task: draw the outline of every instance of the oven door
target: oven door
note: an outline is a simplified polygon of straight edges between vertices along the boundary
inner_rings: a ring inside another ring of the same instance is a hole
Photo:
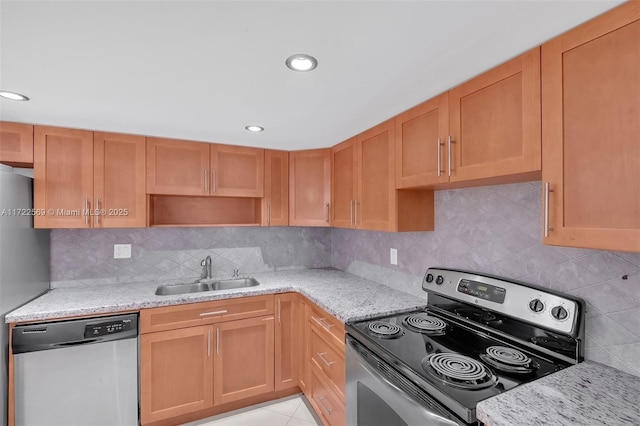
[[[436,401],[398,373],[391,367],[350,336],[347,336],[346,355],[346,406],[347,426],[386,426],[390,425],[399,426],[405,425],[436,426],[468,425],[458,420]]]

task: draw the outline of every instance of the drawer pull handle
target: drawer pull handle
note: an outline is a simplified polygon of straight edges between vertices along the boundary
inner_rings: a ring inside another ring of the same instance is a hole
[[[261,319],[264,321],[274,320],[274,317],[272,316],[269,317]]]
[[[328,361],[325,357],[325,355],[328,353],[326,352],[317,352],[317,354],[322,361],[329,367],[336,362],[333,361]]]
[[[332,327],[333,327],[333,324],[331,324],[327,323],[325,318],[317,318],[312,316],[312,318],[324,328],[328,330]]]
[[[216,311],[200,313],[199,316],[202,317],[214,315],[224,314],[227,313],[227,310],[219,310],[221,311]]]
[[[326,411],[328,415],[332,415],[331,414],[334,410],[331,409],[327,407],[327,406],[324,402],[324,400],[327,398],[319,397],[318,398],[318,399],[322,408]]]

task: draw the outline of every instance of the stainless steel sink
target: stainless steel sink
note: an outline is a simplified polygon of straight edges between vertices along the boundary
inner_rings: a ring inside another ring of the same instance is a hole
[[[209,291],[223,290],[250,287],[259,285],[259,282],[254,278],[239,278],[237,279],[230,279],[214,281],[215,282],[202,281],[194,283],[168,284],[158,286],[155,295],[172,295],[193,293]]]
[[[211,290],[219,290],[234,289],[239,288],[250,287],[259,285],[259,282],[254,278],[240,278],[236,279],[231,279],[215,281],[211,285]]]
[[[205,283],[185,283],[183,284],[170,284],[158,286],[158,287],[155,293],[157,295],[171,295],[193,293],[207,291],[211,290],[210,289],[209,285]]]

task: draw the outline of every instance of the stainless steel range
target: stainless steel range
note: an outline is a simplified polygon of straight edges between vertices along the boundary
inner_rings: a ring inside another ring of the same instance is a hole
[[[428,307],[424,310],[366,320],[347,324],[347,383],[346,387],[347,425],[478,425],[475,413],[477,402],[582,361],[584,336],[584,302],[577,298],[512,280],[470,272],[430,267],[423,280],[422,287],[428,294]]]

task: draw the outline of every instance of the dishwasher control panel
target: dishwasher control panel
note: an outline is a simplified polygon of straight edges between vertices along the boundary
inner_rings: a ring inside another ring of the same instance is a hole
[[[90,324],[85,325],[84,338],[99,337],[109,335],[126,331],[130,330],[132,326],[132,322],[131,319],[124,319],[120,320],[110,321]]]

